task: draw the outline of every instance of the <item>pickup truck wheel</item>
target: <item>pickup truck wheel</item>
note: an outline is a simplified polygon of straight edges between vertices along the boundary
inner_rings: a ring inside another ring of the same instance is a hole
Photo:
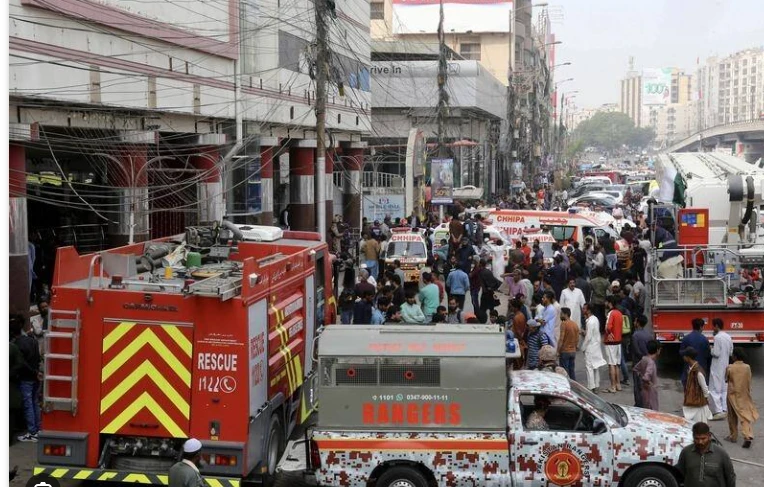
[[[624,487],[678,487],[678,483],[676,479],[666,468],[653,465],[647,465],[636,469],[627,476]]]
[[[384,472],[379,478],[376,483],[376,487],[429,487],[426,478],[418,471],[412,467],[402,466],[396,466]]]

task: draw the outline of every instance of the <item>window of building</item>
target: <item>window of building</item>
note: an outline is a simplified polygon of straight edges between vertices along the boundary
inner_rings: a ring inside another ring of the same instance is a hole
[[[465,59],[481,61],[481,43],[462,43],[460,47],[460,53]]]
[[[384,2],[371,2],[370,7],[370,16],[371,20],[384,20]]]

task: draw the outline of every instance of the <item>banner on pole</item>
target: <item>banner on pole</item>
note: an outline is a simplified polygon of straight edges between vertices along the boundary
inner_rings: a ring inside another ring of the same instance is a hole
[[[431,164],[431,186],[432,190],[431,197],[431,203],[436,204],[453,204],[453,199],[454,179],[453,175],[454,161],[450,159],[432,159]]]

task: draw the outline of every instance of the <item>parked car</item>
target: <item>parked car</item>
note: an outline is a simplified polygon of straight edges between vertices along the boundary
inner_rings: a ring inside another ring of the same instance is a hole
[[[594,206],[600,206],[610,211],[618,205],[617,199],[610,195],[596,192],[595,193],[591,193],[575,198],[570,199],[568,202],[568,207],[585,206],[591,207]]]

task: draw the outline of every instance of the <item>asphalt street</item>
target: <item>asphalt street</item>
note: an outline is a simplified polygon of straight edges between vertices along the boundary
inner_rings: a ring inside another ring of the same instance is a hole
[[[743,449],[741,439],[735,445],[722,440],[728,433],[727,420],[711,422],[711,429],[720,440],[733,459],[738,479],[738,487],[758,485],[764,476],[764,456],[761,452],[764,444],[764,419],[755,424],[754,431],[756,439],[751,449]],[[682,362],[678,354],[678,347],[665,347],[659,360],[660,393],[659,398],[661,411],[680,415],[683,396],[681,384],[679,380]],[[10,447],[10,467],[19,466],[19,475],[10,485],[23,485],[31,477],[35,459],[35,444],[17,442]],[[749,362],[754,373],[753,390],[753,397],[763,418],[764,414],[764,347],[748,348]],[[602,394],[608,401],[633,406],[633,394],[630,387],[624,387],[624,391],[614,394]],[[585,378],[583,356],[580,351],[576,366],[577,377]],[[72,487],[81,485],[81,481],[62,481],[62,487]],[[499,310],[501,315],[506,312],[506,297],[502,296]],[[472,312],[471,305],[467,304],[465,311]],[[606,379],[603,373],[603,387]]]

